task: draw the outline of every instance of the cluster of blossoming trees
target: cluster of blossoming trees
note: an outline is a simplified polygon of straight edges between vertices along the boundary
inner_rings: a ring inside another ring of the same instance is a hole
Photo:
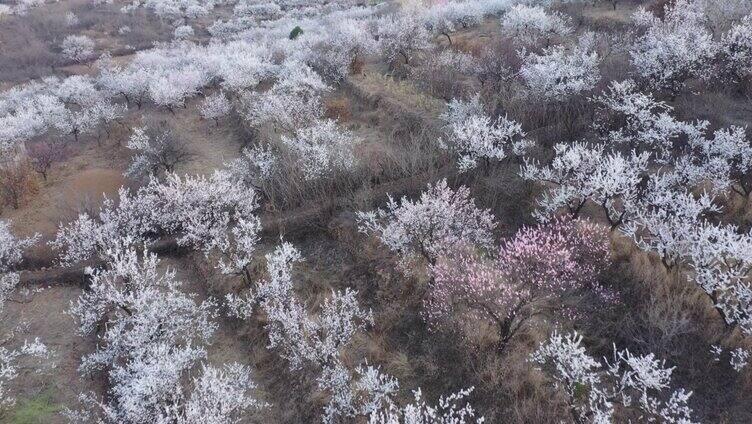
[[[749,257],[752,235],[742,231],[734,225],[714,222],[708,218],[721,210],[714,199],[719,196],[748,196],[752,149],[743,127],[721,128],[708,135],[709,121],[683,122],[673,117],[669,106],[654,99],[652,95],[637,91],[634,81],[613,82],[605,94],[594,99],[604,110],[604,119],[595,123],[603,135],[600,143],[559,144],[555,148],[555,156],[547,166],[527,159],[521,173],[524,178],[543,183],[549,187],[539,201],[539,217],[545,220],[562,209],[576,215],[589,205],[599,208],[613,229],[618,229],[634,239],[635,243],[644,250],[656,252],[667,267],[686,265],[692,270],[691,277],[708,295],[728,324],[749,331],[749,316],[752,311],[746,281],[752,264]],[[710,189],[697,197],[692,191],[704,187]],[[612,122],[624,122],[615,128]]]
[[[98,129],[107,129],[108,125],[122,117],[126,109],[123,105],[116,104],[103,91],[94,79],[86,76],[75,75],[62,80],[55,77],[50,77],[11,89],[3,93],[0,99],[0,122],[2,129],[0,135],[0,148],[4,152],[12,151],[21,143],[46,135],[51,139],[57,136],[70,137],[76,140],[83,135],[89,134]]]
[[[266,258],[266,278],[256,279],[250,269],[262,234],[258,183],[282,172],[300,172],[305,180],[337,179],[358,167],[358,136],[325,115],[324,96],[355,69],[356,60],[377,53],[393,66],[413,64],[442,38],[452,45],[454,32],[476,26],[493,17],[518,49],[519,70],[495,70],[518,83],[522,97],[559,106],[578,97],[598,108],[592,127],[597,139],[556,144],[551,158],[543,164],[529,153],[535,143],[515,120],[489,113],[479,96],[451,101],[441,118],[446,124],[441,146],[463,174],[514,157],[522,162],[519,175],[544,187],[534,216],[541,222],[498,241],[496,217],[476,204],[468,187],[437,181],[416,197],[391,198],[382,209],[357,212],[358,229],[393,251],[401,272],[429,276],[421,314],[432,331],[454,331],[468,321],[488,323],[496,332],[498,354],[504,354],[515,337],[543,317],[575,313],[617,302],[617,295],[600,281],[611,260],[610,230],[629,236],[640,249],[659,255],[667,268],[679,270],[701,288],[729,328],[752,333],[752,233],[714,218],[720,196],[748,198],[752,190],[752,146],[743,127],[712,128],[709,121],[681,121],[658,93],[678,94],[690,79],[740,81],[752,73],[752,14],[740,17],[717,37],[705,1],[677,0],[661,20],[641,8],[635,16],[637,35],[629,51],[635,78],[611,82],[601,94],[592,94],[601,79],[595,35],[578,33],[570,18],[535,1],[475,0],[406,6],[393,13],[354,2],[237,2],[230,19],[210,26],[213,42],[204,46],[187,41],[195,34],[187,21],[209,14],[216,2],[149,0],[124,7],[125,12],[142,6],[175,23],[175,40],[138,53],[125,65],[103,54],[91,76],[51,77],[0,93],[0,149],[4,154],[41,137],[79,138],[118,121],[135,110],[154,106],[176,114],[199,96],[198,114],[216,125],[233,114],[262,136],[243,150],[242,156],[208,176],[177,175],[175,168],[181,159],[168,130],[134,127],[126,146],[135,153],[126,175],[145,177],[145,185],[131,191],[121,188],[117,199],[105,199],[97,214],[83,213],[59,229],[51,245],[59,251],[61,264],[94,263],[87,271],[90,286],[70,307],[83,335],[97,334],[97,348],[81,360],[81,373],[104,372],[108,382],[107,395],[81,394],[83,408],[65,411],[72,423],[229,423],[272,406],[258,397],[250,368],[240,364],[211,364],[207,353],[224,307],[236,318],[249,319],[262,315],[269,349],[285,360],[291,372],[312,371],[327,398],[322,421],[333,422],[364,417],[373,423],[459,423],[484,421],[466,400],[472,387],[443,397],[432,407],[416,389],[413,403],[399,403],[400,382],[374,365],[344,357],[356,336],[375,325],[372,312],[362,306],[354,289],[335,291],[314,308],[299,295],[295,269],[304,259],[300,250],[283,241]],[[566,395],[574,422],[603,423],[631,419],[690,424],[689,391],[671,388],[672,369],[651,353],[640,355],[614,348],[613,359],[600,361],[588,354],[578,333],[554,333],[529,357]],[[165,267],[148,247],[169,236],[180,246],[201,251],[222,273],[242,277],[246,290],[219,300],[203,300],[185,291],[175,270]],[[0,222],[0,308],[19,282],[15,269],[34,240],[14,237],[5,221]],[[21,356],[48,354],[37,340],[15,350],[0,346],[0,397]],[[83,36],[70,36],[60,46],[68,58],[82,63],[93,59],[94,42]],[[442,52],[437,59],[479,78],[484,69],[471,54]],[[742,347],[716,347],[717,355],[730,348],[734,370],[743,370],[751,354]]]
[[[374,323],[370,312],[359,307],[355,291],[334,292],[323,304],[318,314],[311,313],[294,291],[293,265],[303,260],[300,252],[287,242],[266,256],[268,279],[254,281],[248,271],[259,238],[260,222],[255,213],[257,205],[253,189],[238,182],[226,171],[219,171],[210,178],[182,178],[169,173],[163,183],[155,179],[132,195],[121,189],[119,204],[107,200],[96,217],[85,214],[60,230],[52,245],[61,250],[61,262],[70,264],[94,258],[104,265],[90,270],[91,286],[72,306],[71,313],[80,322],[82,335],[94,332],[104,320],[107,329],[98,339],[97,350],[82,359],[81,372],[106,370],[111,387],[105,403],[92,394],[81,395],[86,410],[66,412],[72,422],[198,422],[212,418],[226,423],[249,411],[267,407],[266,403],[252,397],[254,386],[247,368],[234,363],[218,369],[205,363],[206,348],[217,326],[215,319],[219,306],[211,301],[200,302],[182,290],[174,270],[158,268],[160,260],[145,247],[161,235],[176,234],[178,244],[202,250],[223,273],[240,275],[253,287],[249,293],[226,298],[233,315],[247,318],[261,310],[266,315],[269,346],[290,363],[291,372],[306,366],[319,370],[318,386],[331,395],[323,416],[328,423],[341,417],[368,416],[375,422],[387,422],[417,409],[429,419],[458,416],[475,417],[473,408],[459,403],[469,392],[459,392],[433,408],[425,404],[416,391],[416,404],[400,407],[393,398],[399,386],[398,381],[365,363],[351,369],[340,360],[341,349],[358,333]],[[200,376],[185,380],[198,365],[202,370]]]
[[[30,341],[24,341],[22,346],[18,347],[13,346],[17,341],[15,335],[16,330],[11,330],[8,334],[0,333],[0,407],[7,407],[16,401],[7,388],[8,383],[18,376],[19,368],[28,358],[39,358],[46,359],[51,355],[46,346],[37,339]],[[19,283],[19,274],[14,270],[22,262],[24,250],[36,243],[38,236],[27,238],[18,238],[10,232],[10,222],[2,220],[0,224],[0,312],[13,294],[14,290]]]

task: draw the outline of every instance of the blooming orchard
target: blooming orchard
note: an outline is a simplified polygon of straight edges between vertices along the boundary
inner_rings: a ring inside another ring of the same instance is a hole
[[[497,420],[566,420],[538,404],[535,418],[516,402],[565,400],[564,411],[574,423],[643,422],[692,423],[691,391],[671,388],[675,368],[656,358],[686,359],[684,350],[616,349],[609,360],[591,357],[580,334],[555,332],[536,348],[515,341],[540,339],[540,331],[570,327],[594,329],[593,352],[609,339],[628,344],[629,331],[661,332],[664,340],[673,337],[664,325],[696,326],[713,360],[740,374],[749,369],[752,322],[752,233],[744,215],[752,189],[752,152],[744,106],[752,70],[752,4],[748,1],[677,0],[626,15],[615,0],[607,14],[591,2],[460,0],[417,2],[200,0],[138,0],[122,6],[123,17],[106,39],[98,38],[84,9],[59,16],[63,33],[50,51],[61,64],[87,64],[86,75],[47,76],[13,86],[0,93],[0,184],[9,185],[11,165],[31,165],[44,176],[43,200],[71,176],[55,167],[51,158],[63,151],[80,154],[107,135],[114,158],[130,150],[129,186],[59,227],[49,243],[59,254],[59,265],[85,271],[87,281],[68,311],[95,346],[81,359],[80,372],[104,377],[98,393],[81,393],[81,408],[64,411],[71,422],[184,424],[313,419],[313,403],[325,423],[484,423],[469,401],[475,395]],[[300,382],[289,388],[306,415],[265,415],[281,385],[264,371],[257,388],[249,364],[276,363],[245,354],[247,363],[222,363],[211,347],[221,322],[217,317],[228,309],[252,334],[283,361],[273,371]],[[0,308],[17,294],[22,270],[45,260],[22,255],[38,239],[14,237],[7,221],[0,221]],[[0,407],[9,406],[15,394],[9,387],[27,358],[50,356],[39,340],[23,342],[0,336]],[[218,273],[199,267],[202,286],[178,281],[196,274],[168,266],[185,258],[159,258],[150,248],[178,245],[175,256],[197,251]],[[157,16],[148,28],[168,28],[152,46],[124,55],[99,50],[144,37],[142,8]],[[238,142],[188,150],[176,130],[190,136],[199,117],[220,129],[202,128],[215,140]],[[469,327],[488,329],[495,346],[469,353],[455,340]],[[340,242],[367,243],[355,230],[380,244],[390,256],[367,264],[371,250],[330,247]],[[319,250],[334,285],[302,276]],[[14,20],[39,5],[41,0],[22,0],[12,7],[0,5],[0,18]],[[269,247],[273,229],[323,237]],[[662,310],[691,302],[698,323],[663,317]],[[512,363],[521,351],[554,385]],[[400,195],[349,216],[349,205],[369,205],[386,191]],[[713,399],[739,396],[715,396],[692,405],[706,419]],[[432,382],[433,404],[417,386],[401,387],[407,383]],[[682,384],[695,389],[698,372],[681,373]],[[429,182],[423,193],[413,193],[410,179]],[[443,364],[438,357],[468,358],[469,364]],[[540,189],[532,218],[524,209]],[[659,258],[669,273],[649,269]],[[737,403],[728,416],[747,417]],[[461,389],[457,377],[480,388]],[[613,258],[618,276],[607,275]],[[567,113],[563,123],[550,113]],[[452,395],[438,397],[439,385]]]

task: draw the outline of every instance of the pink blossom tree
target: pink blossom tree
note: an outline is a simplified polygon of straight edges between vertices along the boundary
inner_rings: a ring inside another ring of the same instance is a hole
[[[487,257],[467,248],[460,249],[453,254],[441,257],[431,268],[433,279],[429,286],[428,295],[424,302],[424,316],[432,327],[450,327],[464,318],[478,319],[490,321],[498,328],[499,350],[503,350],[516,333],[534,316],[546,314],[564,305],[572,304],[587,292],[593,292],[602,300],[611,300],[611,294],[598,284],[598,277],[610,261],[608,230],[603,227],[586,221],[555,220],[548,225],[524,228],[512,238],[504,242],[495,257]]]

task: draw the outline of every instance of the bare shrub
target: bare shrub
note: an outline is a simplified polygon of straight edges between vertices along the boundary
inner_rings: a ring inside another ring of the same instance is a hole
[[[53,44],[35,32],[33,16],[11,16],[0,19],[0,43],[3,47],[0,51],[0,80],[18,82],[31,78],[36,78],[49,74],[58,59],[58,55],[51,50]],[[55,25],[49,25],[51,32]]]
[[[38,183],[33,170],[27,161],[22,161],[17,163],[11,163],[3,165],[0,169],[0,196],[5,205],[10,205],[13,209],[18,209],[24,200],[38,191]]]
[[[44,181],[47,181],[48,173],[54,163],[64,160],[66,152],[65,144],[55,140],[43,141],[30,144],[26,147],[29,158],[29,162],[32,168],[43,177]]]
[[[352,114],[349,100],[345,97],[338,97],[326,100],[324,105],[325,109],[324,115],[326,118],[341,121],[347,121],[351,119]]]
[[[350,65],[350,71],[352,75],[354,75],[361,74],[365,65],[365,62],[363,58],[359,56],[355,56],[357,57],[354,57]]]
[[[440,54],[427,58],[421,67],[415,69],[414,76],[432,95],[448,101],[454,98],[463,98],[475,91],[474,84],[474,78],[479,70],[479,65],[474,56],[464,53],[446,50]]]
[[[532,101],[528,98],[517,98],[508,102],[506,109],[510,116],[522,123],[524,128],[532,128],[536,129],[535,137],[545,143],[560,140],[563,135],[568,139],[573,139],[583,134],[588,129],[593,111],[593,104],[583,97],[576,96],[564,101],[552,102]]]
[[[153,174],[170,173],[174,171],[176,167],[189,161],[194,155],[189,149],[185,141],[176,134],[165,122],[154,121],[147,123],[146,127],[135,128],[128,142],[127,147],[134,151],[133,161],[125,174],[135,177]]]

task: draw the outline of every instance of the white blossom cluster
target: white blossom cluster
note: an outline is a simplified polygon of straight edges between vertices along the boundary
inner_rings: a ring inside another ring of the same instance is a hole
[[[312,47],[309,60],[313,67],[325,77],[333,81],[338,81],[350,74],[353,69],[354,61],[376,52],[379,45],[369,29],[367,20],[346,18],[330,22],[327,30],[322,32],[318,37],[313,36]]]
[[[179,151],[169,130],[165,130],[152,136],[148,133],[146,127],[138,127],[133,129],[133,132],[127,143],[126,147],[135,152],[131,164],[123,175],[135,177],[149,175],[153,175],[161,171],[168,172],[172,172],[174,167],[181,158],[186,153]]]
[[[219,126],[219,119],[229,114],[232,109],[232,105],[226,95],[220,91],[205,98],[200,107],[200,114],[205,119],[210,119],[214,120],[216,126]]]
[[[442,118],[447,124],[446,130],[448,143],[447,148],[459,156],[458,168],[463,172],[476,168],[480,160],[495,160],[500,161],[512,154],[520,157],[533,143],[527,140],[520,124],[505,117],[501,117],[494,121],[485,114],[479,104],[479,96],[475,96],[470,102],[453,99]]]
[[[593,98],[606,112],[593,126],[602,136],[601,144],[576,143],[555,145],[554,158],[544,167],[528,157],[520,173],[526,179],[540,182],[548,187],[539,200],[538,219],[547,220],[563,208],[575,216],[589,203],[602,209],[610,225],[632,238],[640,249],[656,253],[667,267],[686,266],[691,279],[704,291],[729,326],[737,326],[745,333],[752,331],[752,292],[749,287],[749,279],[752,274],[752,259],[747,252],[752,250],[752,235],[731,224],[718,224],[709,219],[721,210],[714,201],[716,196],[734,193],[746,197],[752,188],[747,176],[752,168],[752,149],[744,128],[738,127],[721,128],[708,135],[709,121],[683,122],[673,117],[669,106],[638,90],[634,81],[612,82],[606,93]],[[625,147],[633,150],[627,154],[623,153]]]
[[[411,58],[416,52],[425,51],[433,47],[430,41],[430,34],[426,28],[421,23],[417,13],[413,13],[409,12],[390,15],[385,16],[378,21],[378,35],[380,47],[384,56],[391,62],[395,62],[401,59],[405,63],[409,63]]]
[[[572,33],[573,29],[567,17],[557,12],[548,12],[543,7],[537,6],[528,6],[523,4],[519,4],[511,8],[502,18],[502,32],[516,43],[529,46],[538,44],[542,40],[549,40],[553,37],[563,37]]]
[[[95,42],[85,35],[70,35],[64,39],[61,45],[62,52],[65,57],[70,60],[79,63],[83,63],[94,57]]]
[[[55,77],[51,77],[12,88],[0,94],[0,151],[11,151],[21,143],[52,131],[62,135],[69,135],[77,139],[82,135],[90,133],[100,126],[105,125],[122,117],[125,108],[112,102],[91,77],[75,75],[62,80]]]
[[[582,336],[576,333],[568,334],[553,333],[531,356],[530,360],[544,370],[556,383],[556,388],[565,393],[578,422],[599,423],[615,422],[616,406],[638,410],[642,420],[649,422],[658,421],[667,423],[688,424],[693,422],[691,417],[692,411],[686,403],[692,394],[680,388],[671,392],[667,400],[662,400],[664,391],[670,391],[671,375],[674,368],[665,368],[665,362],[657,359],[654,354],[636,355],[626,350],[617,351],[614,345],[614,356],[611,362],[606,361],[602,363],[589,355],[582,343]]]
[[[680,0],[665,6],[665,18],[661,19],[641,8],[632,16],[637,26],[642,32],[634,44],[631,52],[632,63],[640,76],[655,89],[664,89],[675,92],[681,89],[688,78],[710,79],[716,76],[718,62],[720,62],[722,74],[726,71],[736,80],[749,74],[750,30],[749,5],[740,5],[734,11],[733,2],[712,2],[697,0]],[[732,27],[725,31],[718,27],[717,21],[732,22]],[[741,13],[747,13],[746,17],[736,17]]]
[[[231,85],[236,77],[253,85],[259,82],[254,77],[260,72],[267,72],[262,67],[263,63],[258,47],[247,43],[235,43],[228,49],[228,45],[218,45],[211,48],[203,47],[186,42],[179,42],[171,45],[159,45],[152,49],[137,52],[133,59],[125,67],[110,60],[100,60],[97,82],[110,96],[123,96],[128,103],[133,102],[140,108],[147,99],[156,105],[174,113],[175,109],[184,106],[186,101],[197,94],[212,80],[216,78]]]
[[[624,144],[632,148],[646,149],[656,153],[656,159],[660,160],[670,156],[672,147],[680,136],[699,132],[703,126],[700,122],[696,124],[683,122],[676,119],[671,115],[672,108],[664,102],[656,100],[651,94],[638,91],[636,83],[630,79],[621,82],[613,81],[604,93],[593,99],[605,109],[612,119],[620,123],[616,128],[609,127],[607,123],[596,122],[596,126],[600,125],[606,128],[599,128],[605,135],[607,142],[612,143]]]
[[[324,109],[321,94],[332,90],[311,67],[296,61],[289,61],[278,71],[278,79],[269,91],[262,93],[252,93],[243,98],[243,102],[247,105],[245,119],[255,128],[270,125],[284,132],[280,137],[279,148],[258,146],[247,152],[260,151],[277,157],[276,163],[287,157],[298,166],[307,180],[314,180],[353,169],[356,163],[354,150],[359,143],[358,138],[331,119],[323,119]],[[269,172],[261,172],[256,175],[263,178]],[[266,167],[260,162],[262,169]]]
[[[602,207],[610,224],[615,227],[625,219],[629,219],[632,208],[638,207],[638,197],[641,193],[640,184],[647,173],[650,155],[646,153],[624,155],[618,152],[606,153],[604,145],[590,145],[584,143],[558,144],[554,147],[555,157],[548,166],[541,166],[534,161],[526,159],[520,174],[524,179],[543,182],[554,186],[539,198],[539,209],[535,215],[542,220],[547,220],[558,211],[565,208],[574,215],[578,215],[585,204],[591,202]]]
[[[0,312],[2,312],[5,303],[19,283],[19,274],[13,270],[23,261],[23,251],[36,243],[39,237],[38,235],[28,238],[18,238],[10,232],[10,221],[0,220]],[[9,342],[13,341],[14,335],[12,330],[10,334],[0,334],[0,408],[11,406],[16,401],[8,390],[7,384],[18,376],[19,363],[22,359],[29,358],[46,359],[51,355],[46,346],[37,339],[30,342],[25,340],[19,348],[8,347]]]
[[[728,363],[736,372],[740,372],[745,369],[749,362],[749,359],[752,354],[749,350],[738,346],[737,348],[730,350]],[[721,362],[721,357],[724,352],[724,348],[717,345],[711,345],[711,354],[715,362]]]
[[[414,402],[401,407],[393,406],[388,410],[371,414],[369,418],[369,424],[431,424],[435,423],[448,424],[469,424],[473,423],[482,424],[486,420],[481,416],[477,416],[477,413],[469,403],[462,405],[461,403],[474,389],[470,388],[440,398],[437,406],[431,406],[424,401],[420,388],[413,392]]]
[[[361,309],[356,298],[357,292],[348,289],[333,292],[331,296],[323,302],[318,313],[313,313],[299,300],[295,290],[293,267],[304,260],[300,251],[288,243],[282,243],[271,253],[266,255],[268,278],[260,281],[245,296],[227,295],[227,303],[234,315],[241,318],[250,318],[258,308],[265,314],[270,348],[278,350],[289,363],[292,372],[312,365],[318,372],[317,380],[319,387],[330,395],[329,401],[324,410],[323,422],[328,423],[350,417],[368,417],[372,423],[384,423],[483,422],[482,416],[473,421],[477,414],[469,404],[460,407],[456,404],[471,393],[472,389],[441,398],[437,408],[429,406],[421,399],[420,388],[416,392],[415,404],[398,407],[392,398],[399,390],[399,382],[394,378],[381,372],[379,368],[363,363],[351,370],[341,358],[342,350],[351,340],[355,334],[373,324],[372,312]]]
[[[281,141],[297,158],[297,162],[302,166],[302,171],[307,179],[312,180],[328,175],[335,174],[339,171],[352,169],[356,162],[353,148],[357,144],[357,140],[353,134],[337,125],[335,121],[327,119],[318,121],[309,127],[299,129],[290,137],[282,136]]]
[[[162,19],[178,23],[182,23],[188,20],[195,19],[209,14],[220,1],[210,0],[134,0],[120,9],[124,13],[128,13],[141,7],[151,10],[155,14]]]
[[[391,64],[401,61],[408,65],[417,53],[431,50],[431,36],[444,36],[452,44],[451,34],[460,29],[465,29],[477,26],[487,17],[496,16],[502,13],[512,14],[510,24],[506,27],[510,28],[520,21],[513,16],[521,12],[526,13],[525,6],[518,5],[519,1],[501,0],[488,1],[482,0],[469,0],[465,1],[454,1],[438,2],[424,6],[415,3],[406,5],[396,12],[377,19],[375,23],[378,43],[383,54]],[[541,31],[548,34],[551,29],[547,23],[541,23],[536,20],[536,24],[540,23]],[[553,31],[561,31],[568,33],[562,26]],[[554,14],[556,18],[563,19],[560,15]],[[530,30],[525,33],[531,33],[536,31]]]
[[[523,49],[520,53],[523,62],[519,71],[523,82],[530,96],[534,98],[549,101],[562,101],[582,93],[592,90],[601,78],[598,66],[600,62],[599,56],[593,49],[593,39],[591,34],[585,34],[579,38],[578,43],[568,49],[561,45],[545,48],[541,54],[527,52]]]
[[[732,127],[716,130],[711,138],[707,136],[708,121],[686,122],[680,121],[671,115],[672,108],[664,102],[658,101],[651,95],[638,91],[634,82],[629,79],[622,82],[612,82],[606,92],[594,99],[606,110],[611,120],[619,124],[615,127],[607,122],[596,122],[595,126],[603,135],[606,142],[629,147],[653,153],[652,157],[660,165],[672,164],[675,183],[695,186],[704,181],[712,181],[715,191],[724,191],[730,188],[747,194],[752,187],[743,177],[752,167],[752,150],[748,143],[745,129],[741,127]],[[677,149],[680,140],[686,140],[684,145]]]
[[[220,267],[226,272],[240,272],[243,264],[247,263],[260,230],[260,220],[254,215],[258,205],[255,191],[235,182],[225,171],[217,171],[211,176],[181,177],[175,174],[168,174],[163,182],[153,179],[131,196],[124,188],[119,191],[119,203],[106,199],[97,217],[81,213],[76,220],[59,228],[56,238],[50,244],[61,251],[61,263],[70,264],[86,260],[96,256],[102,257],[119,240],[127,240],[131,244],[149,242],[160,234],[175,234],[179,245],[196,247],[207,255],[219,255]]]
[[[268,278],[257,283],[250,293],[241,297],[228,294],[228,304],[234,315],[243,318],[250,318],[257,306],[266,314],[270,348],[279,350],[281,356],[289,361],[291,370],[295,371],[304,366],[314,366],[319,372],[318,383],[320,388],[327,391],[331,397],[325,409],[324,422],[331,422],[337,418],[365,414],[382,407],[381,402],[386,400],[397,388],[397,381],[381,374],[374,367],[360,368],[355,372],[346,367],[340,357],[341,348],[346,345],[355,334],[374,322],[371,313],[360,308],[355,297],[357,293],[348,289],[343,292],[333,292],[331,297],[323,302],[319,316],[312,316],[294,292],[293,266],[303,260],[301,253],[289,243],[283,243],[266,256]],[[356,399],[367,398],[362,405],[358,405]],[[355,396],[364,391],[363,396]]]
[[[421,194],[419,200],[413,201],[404,196],[399,202],[390,197],[385,208],[366,212],[358,212],[359,231],[366,234],[374,234],[391,250],[399,254],[402,260],[406,262],[418,255],[429,261],[433,261],[454,246],[463,245],[490,247],[493,242],[492,232],[496,226],[493,215],[489,211],[477,208],[467,187],[461,186],[454,190],[448,186],[446,180],[442,180],[433,185],[429,185],[426,191]]]
[[[31,10],[45,5],[45,0],[18,0],[13,6],[6,4],[0,5],[0,18],[4,15],[9,15],[13,14],[23,16],[27,14]]]
[[[197,302],[194,296],[182,292],[174,270],[160,271],[157,255],[130,247],[130,241],[124,241],[106,252],[107,268],[103,270],[92,270],[90,289],[73,302],[70,313],[79,321],[81,334],[93,333],[104,320],[106,330],[99,336],[96,350],[82,359],[80,370],[85,373],[106,370],[109,382],[107,401],[99,402],[93,394],[82,394],[81,399],[86,408],[82,411],[67,411],[71,422],[135,423],[176,422],[194,423],[203,422],[237,422],[242,413],[266,406],[249,395],[255,386],[246,367],[234,364],[222,369],[203,364],[203,374],[186,385],[185,378],[195,366],[206,358],[205,344],[209,343],[217,325],[213,321],[216,306],[211,301]]]
[[[737,24],[732,27],[724,36],[722,40],[722,53],[725,57],[725,62],[728,69],[736,79],[752,74],[752,15],[747,15]]]

